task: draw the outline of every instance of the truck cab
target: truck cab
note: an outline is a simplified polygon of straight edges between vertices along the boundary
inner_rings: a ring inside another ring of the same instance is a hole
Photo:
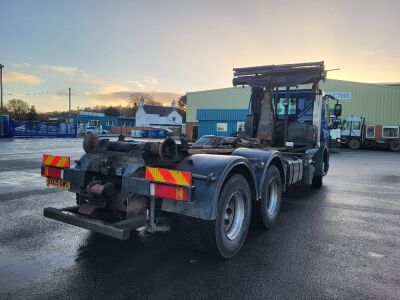
[[[345,119],[340,129],[341,143],[348,145],[352,149],[359,149],[363,142],[363,133],[365,126],[365,118],[356,116],[352,116]]]

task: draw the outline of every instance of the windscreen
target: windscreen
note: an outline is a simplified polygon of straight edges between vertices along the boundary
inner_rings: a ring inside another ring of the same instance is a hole
[[[288,119],[291,121],[312,121],[313,117],[313,99],[314,95],[310,92],[302,91],[304,92],[299,92],[289,94]],[[284,107],[285,99],[285,93],[280,92],[276,98],[276,92],[274,96],[275,104],[275,112],[277,120],[284,120],[285,116],[285,105]]]

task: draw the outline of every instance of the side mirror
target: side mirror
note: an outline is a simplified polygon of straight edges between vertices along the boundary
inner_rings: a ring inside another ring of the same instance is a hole
[[[342,112],[342,104],[337,103],[336,105],[335,103],[334,110],[334,115],[337,117],[341,116]]]

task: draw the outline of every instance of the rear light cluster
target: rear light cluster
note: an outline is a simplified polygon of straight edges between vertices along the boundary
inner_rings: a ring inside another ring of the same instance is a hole
[[[150,187],[150,196],[155,197],[168,199],[180,201],[185,202],[190,201],[191,196],[191,192],[192,174],[186,171],[169,169],[153,167],[146,167],[146,171],[145,178],[151,182]]]
[[[63,179],[64,172],[63,169],[50,167],[46,166],[42,166],[41,173],[42,176],[47,177],[59,179]]]
[[[150,196],[169,199],[181,201],[185,202],[189,201],[190,197],[189,189],[184,187],[174,186],[163,184],[155,183],[151,183],[150,186]]]

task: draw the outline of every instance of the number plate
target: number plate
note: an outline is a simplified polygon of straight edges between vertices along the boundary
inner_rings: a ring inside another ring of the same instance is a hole
[[[47,186],[55,186],[64,188],[69,189],[70,189],[70,181],[68,181],[60,179],[50,178],[46,178],[46,182]]]

